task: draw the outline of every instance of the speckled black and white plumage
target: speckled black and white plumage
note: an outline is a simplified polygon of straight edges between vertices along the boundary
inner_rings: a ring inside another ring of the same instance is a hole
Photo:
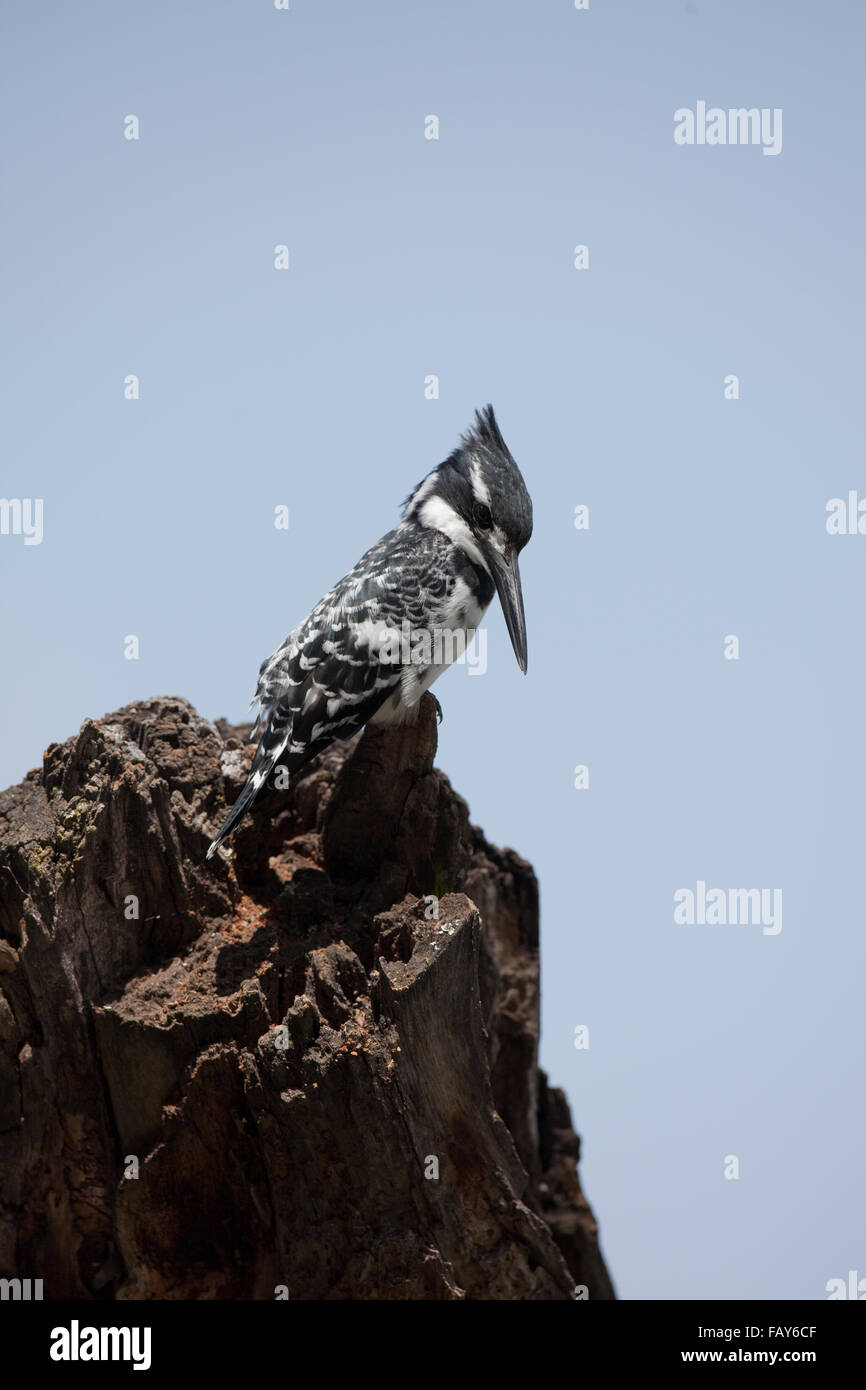
[[[421,696],[448,664],[396,664],[382,660],[383,631],[473,631],[498,588],[520,665],[526,666],[525,634],[516,557],[532,532],[531,502],[518,469],[502,439],[491,407],[486,407],[447,460],[424,479],[406,501],[402,521],[371,548],[261,666],[257,690],[259,741],[247,783],[207,852],[209,858],[250,807],[278,766],[291,775],[336,739],[349,737],[371,720],[398,722],[415,717]]]

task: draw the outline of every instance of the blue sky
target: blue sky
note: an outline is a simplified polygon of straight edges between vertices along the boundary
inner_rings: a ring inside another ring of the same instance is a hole
[[[490,612],[487,675],[451,670],[435,688],[445,710],[438,758],[489,837],[533,861],[542,890],[543,1064],[568,1093],[585,1146],[581,1172],[620,1295],[655,1298],[824,1298],[827,1280],[866,1270],[863,1111],[864,536],[827,535],[827,501],[866,489],[861,430],[864,240],[862,54],[866,17],[856,3],[602,3],[372,3],[296,1],[283,13],[264,0],[136,5],[7,7],[3,48],[3,497],[44,499],[43,544],[0,534],[1,786],[18,779],[85,718],[158,693],[184,694],[208,717],[244,718],[260,661],[397,516],[400,500],[451,448],[476,407],[490,400],[535,501],[535,534],[523,557],[530,674],[519,674],[499,610]],[[783,150],[675,145],[674,111],[697,104],[782,109]],[[700,881],[719,888],[782,888],[783,929],[674,923],[673,894]],[[274,270],[275,245],[289,246],[290,270]],[[140,377],[140,400],[123,399],[127,374]],[[575,765],[590,767],[589,790],[573,788]],[[278,504],[291,509],[287,533],[272,526]],[[590,1027],[590,1049],[573,1048],[576,1025]],[[573,528],[576,505],[589,506],[589,530]],[[589,269],[573,268],[575,245],[589,247]],[[139,660],[123,658],[128,634],[140,638]],[[140,139],[123,138],[127,115],[139,117]],[[439,117],[439,140],[424,139],[427,115]],[[427,375],[439,376],[439,399],[424,399]],[[726,636],[739,638],[739,660],[724,659]],[[724,379],[734,373],[740,399],[725,400]],[[739,1179],[724,1178],[726,1156],[739,1158]]]

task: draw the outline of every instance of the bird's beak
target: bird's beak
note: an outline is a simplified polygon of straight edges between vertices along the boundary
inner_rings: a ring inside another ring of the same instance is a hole
[[[527,644],[524,605],[516,550],[507,553],[508,559],[492,545],[486,548],[486,554],[502,607],[506,623],[516,657],[522,673],[527,671]]]

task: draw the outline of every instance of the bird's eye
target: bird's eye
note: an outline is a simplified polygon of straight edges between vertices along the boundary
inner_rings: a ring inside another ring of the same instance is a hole
[[[492,515],[489,507],[483,504],[476,504],[474,511],[474,517],[476,525],[482,530],[490,530],[493,525]]]

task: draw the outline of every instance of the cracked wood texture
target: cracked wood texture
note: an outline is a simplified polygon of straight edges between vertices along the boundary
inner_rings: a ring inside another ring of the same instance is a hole
[[[376,729],[329,750],[246,819],[227,854],[205,861],[209,839],[243,783],[250,761],[249,726],[212,725],[179,697],[126,706],[46,751],[42,768],[0,796],[0,1277],[42,1278],[47,1299],[608,1299],[614,1296],[576,1170],[579,1148],[564,1095],[538,1070],[538,892],[532,868],[515,854],[489,846],[434,761],[436,704],[426,695],[415,727]]]

